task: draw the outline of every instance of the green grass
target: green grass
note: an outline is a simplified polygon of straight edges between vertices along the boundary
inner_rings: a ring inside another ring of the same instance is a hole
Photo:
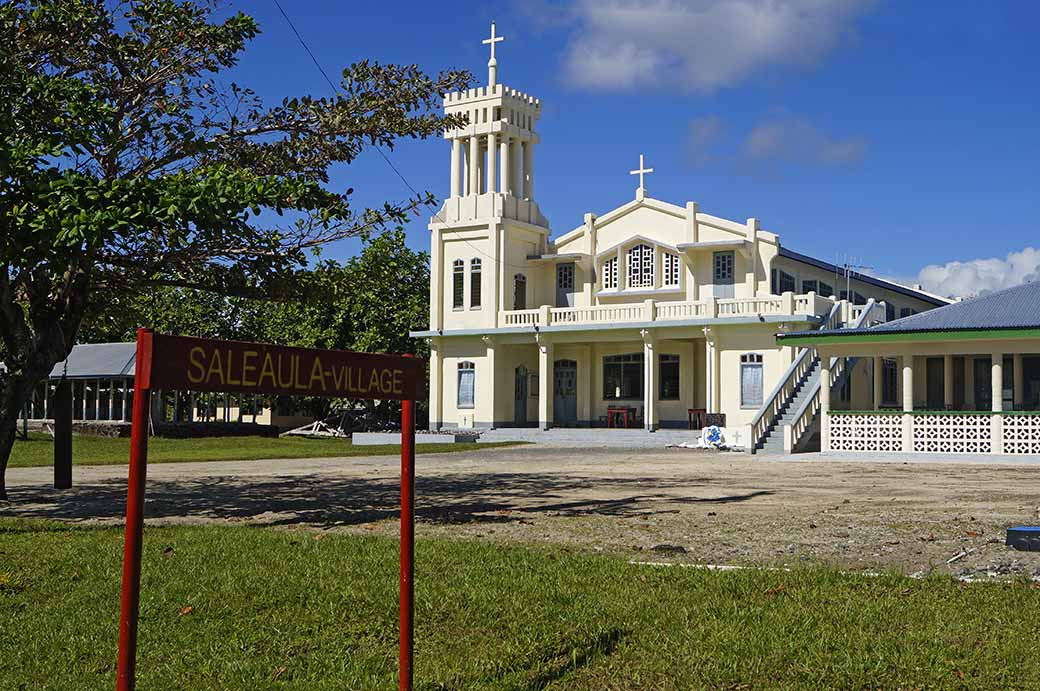
[[[186,462],[193,461],[277,459],[392,455],[400,453],[400,445],[354,446],[346,439],[289,437],[277,438],[251,437],[217,437],[182,439],[152,437],[148,444],[148,462]],[[73,464],[80,465],[126,464],[129,456],[129,439],[79,435],[75,435],[73,442]],[[53,442],[50,436],[33,434],[28,441],[16,441],[10,460],[10,467],[47,466],[53,465]],[[418,444],[416,453],[435,453],[465,451],[515,445],[512,441],[482,444],[466,443]]]
[[[943,577],[917,581],[895,576],[854,576],[828,570],[712,572],[690,569],[639,567],[608,556],[420,539],[417,548],[416,688],[530,691],[537,689],[621,690],[654,689],[1040,689],[1040,591],[1024,583],[963,585]],[[390,539],[257,527],[157,527],[146,530],[138,671],[140,689],[396,689],[397,544]],[[6,689],[102,689],[114,686],[122,531],[0,519],[0,686]]]

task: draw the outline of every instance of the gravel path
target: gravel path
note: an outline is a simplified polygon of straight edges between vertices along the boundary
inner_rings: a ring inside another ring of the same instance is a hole
[[[892,569],[909,574],[936,571],[963,576],[1040,576],[1040,554],[1011,551],[1002,544],[1006,526],[1040,522],[1040,465],[937,464],[886,459],[887,463],[839,462],[810,457],[803,462],[764,460],[760,457],[681,450],[518,448],[420,456],[417,462],[418,537],[435,535],[524,544],[549,543],[575,549],[616,553],[631,559],[782,566],[822,562],[852,569]],[[391,456],[337,459],[156,464],[149,468],[147,513],[150,523],[245,522],[386,534],[396,533],[399,461]],[[15,468],[7,472],[12,501],[0,507],[0,514],[92,522],[119,522],[125,506],[126,466],[75,467],[73,491],[52,490],[50,468]]]

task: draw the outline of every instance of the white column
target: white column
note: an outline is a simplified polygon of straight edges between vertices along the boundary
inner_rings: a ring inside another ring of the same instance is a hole
[[[656,406],[657,386],[657,370],[655,340],[652,334],[644,329],[642,333],[644,341],[644,425],[646,430],[650,432],[656,431],[658,422]]]
[[[500,158],[501,180],[499,191],[504,194],[511,194],[510,145],[511,140],[509,136],[503,134],[502,140],[499,145]]]
[[[991,360],[991,384],[992,412],[1001,413],[1003,409],[1003,353],[992,353]],[[991,431],[992,453],[999,454],[1004,453],[1003,444],[1003,433],[1002,416],[994,413],[991,417]]]
[[[1013,356],[1013,401],[1015,410],[1021,410],[1024,404],[1025,396],[1024,383],[1023,355],[1016,352]]]
[[[495,133],[489,133],[487,136],[487,169],[486,192],[491,193],[495,192],[498,188],[496,158],[498,154],[496,142],[497,137]]]
[[[914,357],[908,354],[901,357],[903,380],[902,384],[903,426],[903,452],[911,452],[913,448],[913,415],[914,377]]]
[[[486,381],[485,385],[482,387],[489,401],[485,409],[488,411],[489,417],[488,423],[490,428],[494,429],[496,420],[495,416],[497,400],[496,395],[496,378],[497,372],[495,354],[496,356],[494,338],[487,336],[483,337],[486,347],[486,355],[487,369],[488,373],[485,377]],[[483,409],[478,404],[478,410]]]
[[[533,200],[534,194],[533,145],[533,141],[529,141],[524,144],[523,151],[524,181],[524,199]]]
[[[945,354],[943,362],[944,402],[944,406],[948,411],[953,408],[954,389],[953,370],[953,358],[952,354]]]
[[[122,383],[123,387],[123,397],[122,414],[121,421],[125,422],[130,419],[130,404],[131,386],[129,380],[124,379]]]
[[[704,329],[705,337],[706,395],[705,400],[707,413],[718,413],[716,397],[718,376],[718,358],[717,349],[714,343],[714,335],[709,327]]]
[[[479,138],[471,135],[468,146],[468,166],[469,176],[467,194],[472,195],[480,193],[480,163],[479,165],[480,145]]]
[[[830,451],[830,421],[829,417],[831,386],[830,356],[820,353],[820,410],[821,432],[821,451],[825,452]]]
[[[543,339],[538,343],[539,357],[539,428],[545,430],[550,429],[553,419],[553,401],[552,397],[553,389],[552,383],[553,371],[553,344]]]
[[[881,406],[883,398],[883,382],[884,364],[882,356],[873,356],[873,400],[874,410],[879,410]]]
[[[95,420],[100,420],[101,416],[100,406],[101,380],[99,379],[95,381]]]
[[[461,168],[462,164],[462,141],[456,137],[451,143],[451,165],[450,196],[457,197],[461,195],[462,172]]]

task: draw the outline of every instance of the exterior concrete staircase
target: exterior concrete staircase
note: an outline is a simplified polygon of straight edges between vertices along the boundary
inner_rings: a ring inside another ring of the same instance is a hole
[[[778,415],[768,427],[765,436],[756,444],[756,452],[766,454],[785,454],[784,437],[784,427],[793,423],[797,414],[808,399],[818,394],[820,378],[820,367],[819,358],[815,357],[805,378],[795,388],[793,394],[782,406]]]

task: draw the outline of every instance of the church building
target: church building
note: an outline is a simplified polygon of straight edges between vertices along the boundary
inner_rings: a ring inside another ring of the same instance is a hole
[[[450,145],[449,196],[431,220],[430,328],[410,334],[430,340],[430,428],[555,427],[639,427],[651,432],[663,427],[698,428],[708,422],[748,431],[761,446],[795,399],[817,361],[799,356],[801,349],[775,340],[778,333],[834,328],[855,323],[876,323],[925,311],[950,301],[920,290],[848,271],[788,248],[756,218],[737,221],[711,215],[696,201],[675,203],[650,196],[646,176],[653,172],[640,154],[633,197],[612,210],[571,220],[562,234],[555,233],[540,209],[535,185],[542,104],[538,98],[498,82],[495,46],[501,40],[492,24],[487,85],[444,97],[445,112],[468,116],[468,125],[444,133]]]

